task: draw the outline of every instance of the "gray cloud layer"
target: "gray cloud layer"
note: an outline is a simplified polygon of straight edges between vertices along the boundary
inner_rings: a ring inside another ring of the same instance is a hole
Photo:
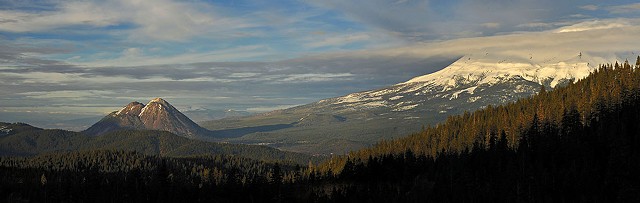
[[[0,99],[1,109],[15,111],[37,107],[46,111],[68,111],[68,113],[80,113],[101,114],[106,110],[102,108],[91,110],[85,104],[89,103],[104,107],[109,106],[116,107],[132,100],[143,100],[159,96],[174,100],[178,107],[197,106],[211,108],[225,108],[248,109],[259,106],[265,107],[307,103],[320,99],[401,82],[411,77],[434,71],[450,63],[455,58],[403,57],[311,57],[275,62],[215,62],[184,64],[169,64],[149,66],[130,66],[86,67],[53,60],[43,60],[20,53],[41,53],[51,50],[32,50],[17,46],[7,46],[0,55],[5,64],[13,64],[0,69],[0,92],[4,95]],[[55,109],[60,106],[73,106],[78,108]]]

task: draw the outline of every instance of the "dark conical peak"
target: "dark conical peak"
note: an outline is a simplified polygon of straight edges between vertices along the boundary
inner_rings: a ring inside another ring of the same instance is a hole
[[[108,116],[84,131],[86,133],[92,135],[99,135],[104,133],[121,129],[142,129],[167,131],[182,136],[191,137],[203,135],[207,135],[209,131],[199,126],[162,98],[154,98],[147,105],[137,102],[132,102],[119,111]]]
[[[145,105],[139,102],[135,101],[130,103],[117,112],[116,111],[116,115],[135,115],[137,116],[145,106]]]

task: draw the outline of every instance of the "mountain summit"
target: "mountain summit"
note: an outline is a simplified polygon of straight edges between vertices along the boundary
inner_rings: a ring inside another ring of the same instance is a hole
[[[208,134],[209,131],[201,127],[191,120],[162,98],[155,98],[145,105],[136,101],[128,104],[118,111],[114,111],[84,131],[85,134],[94,135],[99,135],[116,130],[127,129],[142,129],[167,131],[181,136],[190,137],[195,137]]]

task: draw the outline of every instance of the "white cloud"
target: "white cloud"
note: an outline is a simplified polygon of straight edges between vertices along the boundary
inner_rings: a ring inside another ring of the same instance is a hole
[[[494,22],[488,22],[490,23],[485,23],[481,24],[483,27],[488,28],[498,28],[500,27],[500,23]]]
[[[548,28],[553,27],[553,24],[551,23],[535,22],[531,22],[533,23],[527,23],[518,25],[517,27],[528,28]]]
[[[583,5],[585,6],[580,6],[581,9],[590,11],[594,11],[599,9],[600,8],[596,5]]]
[[[573,14],[568,16],[571,18],[585,18],[589,17],[589,16],[582,14]]]
[[[319,38],[323,37],[316,35],[316,36],[312,38],[312,40],[316,40],[305,45],[308,47],[316,48],[319,47],[342,46],[347,45],[353,43],[365,41],[371,39],[371,35],[364,33],[358,33],[356,34],[350,34],[334,36],[326,38],[320,39]]]
[[[619,20],[599,20],[589,21],[583,22],[568,26],[562,27],[557,29],[556,32],[560,33],[567,32],[579,32],[591,30],[606,29],[619,28],[628,26],[631,21],[622,19],[617,19]]]
[[[128,58],[135,58],[140,57],[144,54],[143,53],[142,49],[134,47],[130,48],[128,48],[123,51],[122,53],[123,57]]]
[[[430,57],[446,57],[479,54],[499,55],[505,57],[519,57],[527,59],[532,56],[536,59],[548,59],[555,58],[559,60],[577,56],[579,52],[587,53],[603,62],[611,62],[628,57],[636,58],[631,53],[639,53],[640,41],[636,40],[640,33],[640,20],[632,19],[614,19],[612,20],[594,20],[577,23],[556,30],[539,32],[528,32],[494,36],[465,38],[435,42],[422,43],[413,46],[335,54],[323,57],[340,57],[351,58],[355,57],[376,58],[391,58],[395,56]]]
[[[297,83],[318,82],[336,81],[341,80],[352,80],[354,77],[354,75],[350,73],[310,73],[306,74],[295,74],[287,75],[275,82],[290,83]]]

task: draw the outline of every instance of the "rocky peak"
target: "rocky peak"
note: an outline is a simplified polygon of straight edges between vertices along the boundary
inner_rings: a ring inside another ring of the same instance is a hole
[[[161,104],[166,106],[170,106],[170,104],[165,100],[161,98],[156,98],[152,99],[149,103],[149,104],[154,103],[156,103]]]
[[[145,107],[145,105],[139,102],[135,101],[130,103],[114,114],[117,115],[139,115],[144,107]]]
[[[159,115],[172,115],[177,113],[174,112],[178,112],[177,114],[181,114],[179,111],[165,100],[161,98],[156,98],[152,100],[145,106],[144,107],[139,114],[139,117],[141,117],[141,119],[145,120],[146,117],[156,117]]]

